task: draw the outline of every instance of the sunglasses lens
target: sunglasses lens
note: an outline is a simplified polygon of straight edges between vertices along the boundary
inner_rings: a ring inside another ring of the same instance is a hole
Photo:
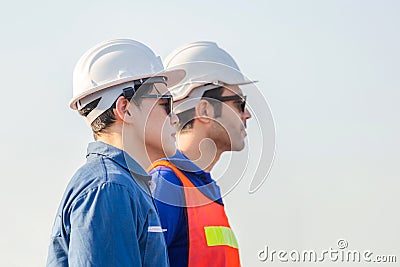
[[[170,115],[171,115],[172,109],[173,111],[173,105],[172,107],[173,104],[171,96],[169,99],[168,97],[168,107],[167,114]]]
[[[167,102],[165,106],[165,110],[167,114],[168,115],[170,116],[173,109],[173,104],[172,97],[170,96],[166,98],[167,100]]]
[[[245,110],[246,103],[244,100],[241,105],[241,112],[244,112]]]
[[[244,113],[245,112],[246,104],[246,98],[248,97],[244,96],[243,95],[241,107],[241,112]]]
[[[165,103],[160,104],[165,107],[164,108],[168,116],[169,115],[170,117],[172,110],[173,112],[173,100],[172,95],[168,95],[154,94],[150,94],[141,96],[143,98],[150,98],[162,99],[164,99],[162,100],[167,102]]]

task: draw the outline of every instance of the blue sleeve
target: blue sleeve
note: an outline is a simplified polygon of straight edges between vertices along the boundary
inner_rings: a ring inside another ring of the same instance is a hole
[[[175,242],[179,241],[182,237],[185,237],[187,227],[187,223],[185,211],[185,200],[181,182],[172,170],[166,167],[158,167],[149,172],[156,184],[154,195],[155,202],[159,213],[162,227],[167,230],[164,233],[167,245],[169,247]]]
[[[106,183],[92,189],[76,200],[70,211],[71,217],[71,226],[69,254],[69,266],[142,266],[138,240],[138,219],[136,206],[131,200],[128,190],[123,186],[116,184]]]

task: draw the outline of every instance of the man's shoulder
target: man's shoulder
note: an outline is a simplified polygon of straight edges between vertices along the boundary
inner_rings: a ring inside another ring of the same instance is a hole
[[[119,177],[128,176],[128,173],[120,169],[117,165],[106,158],[99,157],[94,159],[89,160],[76,171],[71,180],[71,183],[75,183],[79,184],[83,181],[87,186],[91,184],[100,184],[108,181],[111,182]]]
[[[134,180],[130,173],[126,170],[121,167],[116,163],[106,158],[98,158],[89,160],[77,170],[71,179],[67,188],[70,193],[70,197],[77,197],[80,195],[84,195],[86,191],[92,190],[100,187],[106,184],[111,184],[118,185],[122,190],[126,190],[132,193],[136,193],[139,186]]]
[[[165,184],[165,183],[174,185],[183,186],[183,184],[177,173],[173,169],[168,166],[164,165],[159,165],[151,170],[149,173],[152,177],[153,181],[159,184]],[[183,166],[177,166],[172,162],[168,162],[174,166],[187,178],[196,186],[202,186],[209,183],[214,182],[214,181],[209,174],[209,178],[204,182],[204,171],[197,171],[193,172],[192,169],[187,169]]]
[[[181,181],[172,169],[166,166],[158,166],[154,168],[148,173],[152,175],[152,178],[156,185],[155,189],[153,194],[159,209],[159,213],[163,213],[163,208],[159,206],[161,202],[169,205],[181,207],[183,206],[185,202],[184,198],[183,185]]]
[[[170,167],[163,165],[162,166],[158,166],[152,169],[149,173],[152,177],[154,181],[154,182],[159,183],[169,182],[175,185],[181,186],[183,185],[181,181],[178,177],[176,173]]]

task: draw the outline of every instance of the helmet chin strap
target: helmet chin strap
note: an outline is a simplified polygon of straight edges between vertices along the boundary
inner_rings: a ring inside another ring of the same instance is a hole
[[[187,110],[194,108],[201,99],[204,93],[205,92],[209,90],[217,88],[222,86],[222,83],[207,83],[207,84],[195,87],[190,91],[189,95],[182,99],[177,101],[174,101],[174,111],[177,115],[178,114]]]
[[[91,126],[92,122],[102,114],[108,109],[111,107],[114,102],[122,92],[122,87],[126,87],[126,85],[122,86],[116,86],[115,88],[106,90],[97,94],[93,94],[97,96],[89,96],[94,98],[92,101],[100,97],[101,98],[98,104],[86,117],[86,121],[89,127]]]

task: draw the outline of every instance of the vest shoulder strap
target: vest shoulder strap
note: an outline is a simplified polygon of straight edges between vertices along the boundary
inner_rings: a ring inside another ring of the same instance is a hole
[[[169,168],[175,173],[182,183],[187,207],[194,207],[206,205],[210,203],[215,202],[209,198],[202,193],[190,180],[185,174],[174,165],[168,161],[166,160],[159,160],[161,161],[154,162],[148,170],[151,170],[157,167],[163,166]]]
[[[184,187],[195,187],[195,186],[184,173],[180,170],[174,165],[168,161],[166,160],[160,160],[158,161],[153,163],[149,169],[147,170],[149,171],[157,167],[161,167],[162,166],[170,168],[178,177],[181,181]]]

